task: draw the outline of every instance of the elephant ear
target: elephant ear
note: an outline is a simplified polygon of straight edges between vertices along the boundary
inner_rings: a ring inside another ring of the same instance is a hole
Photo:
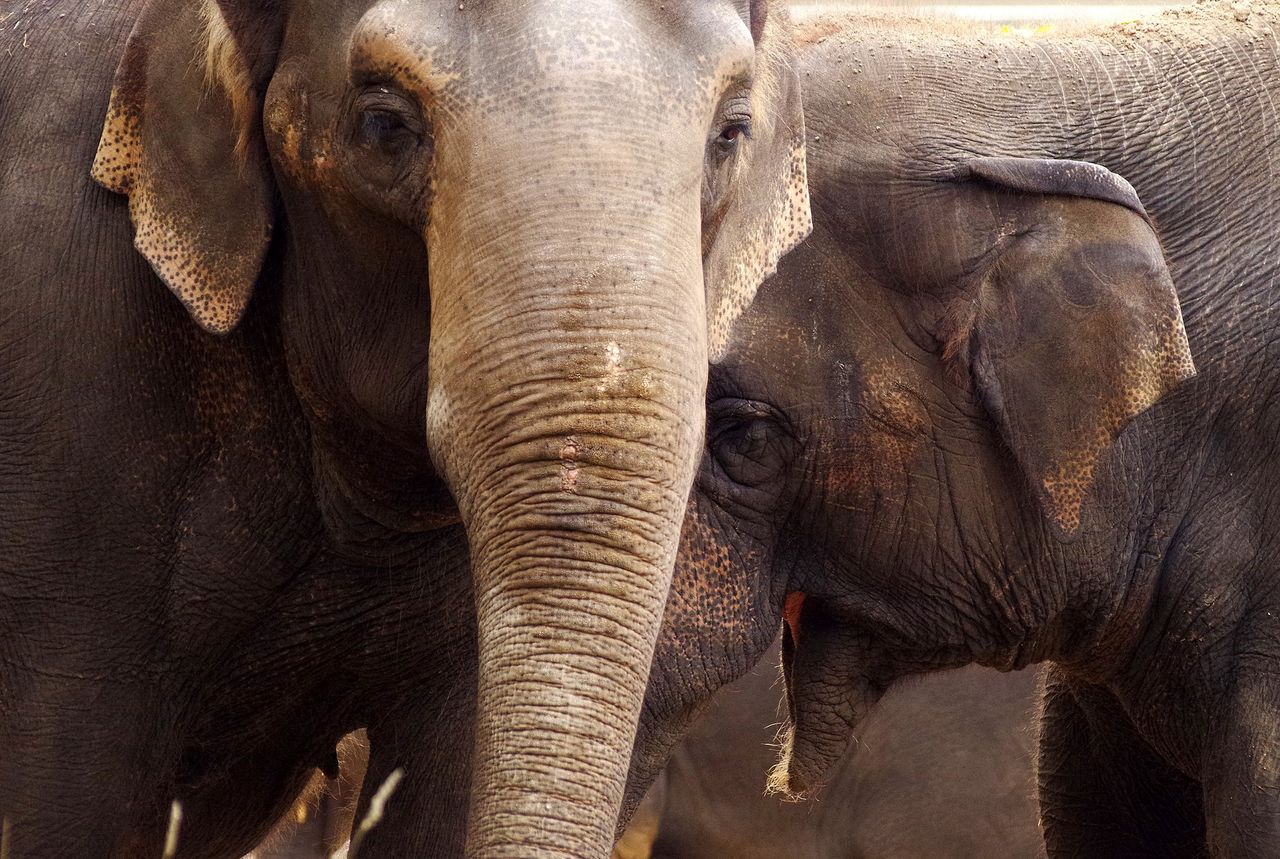
[[[805,131],[800,84],[793,67],[792,29],[785,9],[768,7],[764,0],[750,0],[750,29],[756,41],[756,69],[752,89],[752,138],[734,180],[730,202],[707,237],[704,254],[710,356],[713,361],[723,357],[734,322],[749,307],[760,284],[775,271],[780,258],[811,233],[812,225],[806,168]]]
[[[220,334],[230,331],[243,315],[265,255],[271,230],[274,190],[260,123],[261,96],[273,67],[282,18],[269,0],[148,0],[134,26],[117,70],[107,114],[92,171],[93,178],[109,190],[128,196],[136,247],[204,329]]]
[[[942,335],[948,360],[966,362],[972,381],[1050,517],[1064,537],[1076,532],[1098,459],[1129,421],[1195,372],[1176,294],[1155,230],[1136,192],[1124,179],[1098,165],[1076,161],[986,157],[970,162],[965,177],[1001,216],[993,262],[949,308]]]

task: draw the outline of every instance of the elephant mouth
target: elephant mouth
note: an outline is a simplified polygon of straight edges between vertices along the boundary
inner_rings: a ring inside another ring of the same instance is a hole
[[[826,612],[821,600],[796,591],[787,596],[784,608],[782,668],[790,724],[786,727],[781,759],[771,775],[770,788],[796,798],[810,793],[826,782],[855,739],[855,728],[884,691],[861,670],[868,667],[869,641],[866,634]]]
[[[784,627],[782,633],[782,672],[789,719],[793,726],[796,722],[796,713],[794,708],[795,698],[793,687],[795,672],[795,655],[800,636],[800,617],[806,595],[802,592],[793,592],[788,594],[785,600],[783,613]]]

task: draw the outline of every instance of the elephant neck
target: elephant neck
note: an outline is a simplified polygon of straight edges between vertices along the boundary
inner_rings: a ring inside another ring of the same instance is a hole
[[[1275,431],[1262,432],[1258,417],[1205,407],[1220,383],[1204,373],[1164,401],[1129,432],[1108,479],[1105,500],[1127,513],[1108,517],[1107,541],[1095,541],[1054,574],[1058,583],[1091,583],[1073,611],[1084,633],[1053,659],[1073,680],[1105,688],[1117,700],[1136,728],[1162,757],[1186,774],[1196,777],[1215,722],[1217,702],[1229,699],[1242,645],[1249,658],[1280,659],[1280,599],[1274,587],[1275,551],[1268,546],[1278,524],[1267,500],[1273,479],[1257,440]]]

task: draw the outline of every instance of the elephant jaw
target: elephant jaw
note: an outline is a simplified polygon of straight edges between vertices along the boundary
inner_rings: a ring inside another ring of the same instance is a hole
[[[882,692],[867,674],[855,672],[864,667],[869,648],[866,635],[825,613],[818,602],[796,591],[787,596],[784,612],[783,649],[783,673],[790,721],[784,729],[780,758],[769,776],[769,790],[801,799],[823,785],[855,739],[854,730]]]

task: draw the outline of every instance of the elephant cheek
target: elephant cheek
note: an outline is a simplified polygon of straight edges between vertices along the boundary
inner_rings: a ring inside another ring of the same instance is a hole
[[[857,400],[835,424],[836,435],[827,442],[827,467],[823,469],[825,488],[833,498],[859,502],[859,506],[868,506],[880,499],[905,499],[910,471],[919,458],[929,436],[931,422],[925,407],[902,376],[887,362],[880,361],[864,369],[860,379],[843,380],[837,390],[858,389]]]

